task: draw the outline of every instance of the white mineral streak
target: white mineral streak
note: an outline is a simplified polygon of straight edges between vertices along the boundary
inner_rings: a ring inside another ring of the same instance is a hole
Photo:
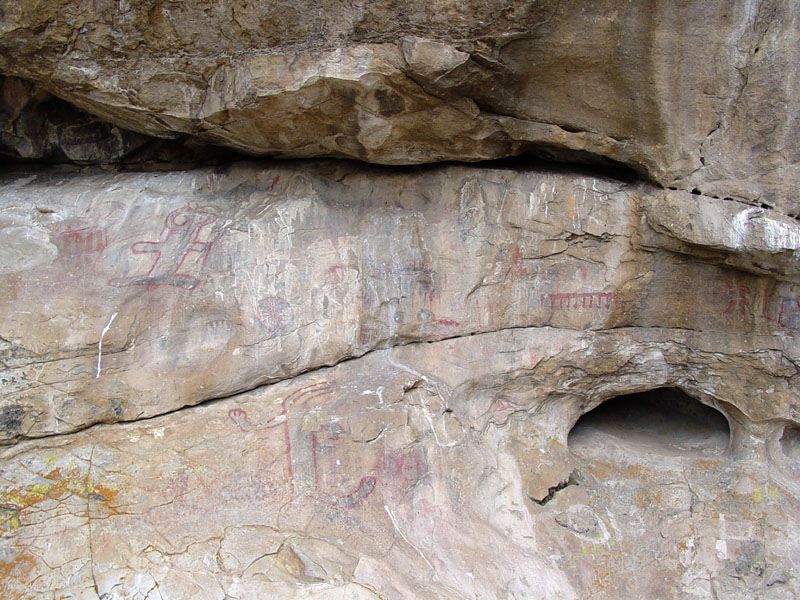
[[[417,552],[417,553],[430,568],[432,576],[436,579],[436,570],[420,549],[412,543],[410,541],[401,530],[394,514],[388,506],[384,505],[384,509],[388,515],[395,530],[408,545]]]
[[[104,337],[110,328],[112,323],[119,313],[115,311],[112,315],[107,324],[102,331],[101,335],[98,342],[98,350],[97,363],[96,378],[100,378],[101,369],[102,349],[102,345]]]
[[[729,240],[729,245],[738,250],[745,250],[750,249],[759,250],[763,249],[770,252],[793,251],[800,248],[800,226],[790,223],[786,223],[770,217],[761,208],[748,208],[737,213],[732,219]]]
[[[763,219],[764,239],[769,250],[777,251],[792,250],[800,249],[800,226],[781,222],[770,219]]]
[[[731,246],[738,249],[742,249],[746,247],[749,230],[750,220],[760,216],[764,211],[757,208],[748,208],[737,213],[732,220],[731,233]]]

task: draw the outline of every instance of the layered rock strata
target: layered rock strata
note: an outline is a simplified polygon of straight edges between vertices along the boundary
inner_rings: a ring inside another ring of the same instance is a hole
[[[509,0],[346,3],[0,0],[0,155],[12,165],[0,174],[0,592],[2,598],[175,599],[348,598],[785,600],[800,596],[800,399],[798,392],[800,310],[798,170],[798,4],[780,1],[571,2]]]
[[[4,594],[11,597],[173,597],[467,598],[790,597],[797,591],[798,406],[796,388],[800,305],[796,266],[800,226],[774,211],[572,169],[427,167],[410,172],[331,162],[255,163],[177,173],[7,176],[2,183],[2,407],[2,482]],[[618,424],[572,428],[582,415],[615,396],[663,388],[681,391],[724,414],[725,432],[705,428],[689,409],[686,424],[651,438],[639,436],[670,420],[656,410]]]

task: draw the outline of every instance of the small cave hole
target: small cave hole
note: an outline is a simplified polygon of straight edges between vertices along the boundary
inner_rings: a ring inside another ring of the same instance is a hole
[[[791,460],[800,460],[800,428],[794,425],[790,425],[785,427],[782,435],[780,441],[781,450],[786,457]]]
[[[701,191],[699,189],[695,188],[694,187],[691,191],[691,194],[696,195],[701,195]]]
[[[727,419],[721,412],[698,401],[679,390],[671,388],[660,388],[649,391],[620,396],[610,399],[580,418],[570,432],[567,444],[573,453],[582,458],[610,458],[615,455],[624,460],[647,455],[670,456],[706,456],[723,454],[730,444],[730,427]]]

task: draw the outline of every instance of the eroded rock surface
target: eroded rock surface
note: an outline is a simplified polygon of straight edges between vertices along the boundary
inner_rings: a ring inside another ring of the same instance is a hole
[[[16,169],[58,165],[64,170],[76,170],[75,166],[90,168],[100,167],[111,170],[171,170],[230,162],[236,157],[234,152],[222,149],[200,146],[188,138],[165,140],[141,134],[112,124],[82,110],[50,94],[40,86],[18,78],[0,76],[0,156]]]
[[[330,599],[794,599],[800,595],[800,343],[800,235],[797,161],[799,5],[783,1],[521,2],[515,0],[342,3],[0,0],[0,155],[16,163],[0,177],[0,597],[120,600],[309,598]],[[473,166],[427,162],[518,158]],[[233,151],[262,158],[233,163]]]
[[[797,376],[800,293],[796,265],[800,228],[794,219],[750,206],[569,169],[425,167],[410,172],[335,162],[261,163],[171,173],[7,176],[2,182],[2,397],[2,485],[2,588],[8,597],[166,597],[473,598],[791,598],[798,592],[797,510],[800,487]],[[653,410],[651,420],[661,433],[649,439],[648,411],[625,423],[569,433],[580,417],[612,397],[662,388],[682,391],[723,414],[730,432],[705,435],[692,424],[682,432]]]
[[[798,85],[793,66],[798,62],[798,5],[782,1],[629,2],[618,0],[591,3],[486,1],[312,3],[197,2],[176,4],[170,1],[69,3],[58,0],[30,3],[7,0],[0,3],[0,71],[40,83],[56,95],[119,126],[162,138],[184,135],[258,155],[351,157],[386,164],[501,158],[526,152],[576,161],[623,163],[661,185],[780,206],[785,213],[800,214],[794,191],[797,186]]]
[[[135,598],[157,588],[161,597],[225,598],[302,597],[327,598],[621,598],[791,598],[797,589],[797,479],[790,474],[775,422],[754,423],[715,399],[726,391],[709,388],[707,373],[723,374],[732,357],[763,351],[740,347],[697,367],[709,334],[656,331],[583,332],[544,328],[525,328],[376,351],[356,360],[219,402],[136,423],[104,426],[54,440],[42,449],[27,441],[3,452],[4,530],[13,543],[4,549],[5,595],[63,595]],[[609,454],[609,439],[602,441],[603,456],[575,455],[567,449],[567,432],[578,414],[607,395],[663,385],[676,385],[720,407],[731,420],[731,448],[722,454],[660,455],[658,447],[638,448],[617,437],[623,451]],[[555,491],[543,502],[534,495],[543,485]]]
[[[0,127],[0,154],[11,159],[65,161],[90,164],[118,162],[127,155],[133,153],[149,141],[149,137],[121,129],[109,123],[104,122],[51,95],[26,81],[11,77],[0,77],[0,116],[2,120]]]
[[[20,412],[2,432],[6,439],[66,432],[100,421],[137,419],[235,393],[390,345],[447,338],[514,327],[551,326],[575,330],[650,327],[762,336],[769,347],[795,358],[794,333],[798,327],[796,267],[800,228],[795,221],[729,201],[697,201],[695,196],[583,174],[441,167],[410,174],[331,163],[312,163],[299,166],[243,164],[223,169],[174,173],[11,178],[2,188],[5,241],[1,276],[5,377],[2,405]],[[697,211],[708,232],[691,224]],[[708,260],[687,260],[694,251]]]

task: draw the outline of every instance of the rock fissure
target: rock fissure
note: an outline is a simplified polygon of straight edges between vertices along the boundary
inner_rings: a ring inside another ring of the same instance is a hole
[[[17,438],[16,445],[26,442],[39,444],[44,439],[57,439],[86,431],[95,427],[132,424],[156,420],[185,411],[193,410],[214,404],[223,403],[259,390],[273,387],[299,377],[309,377],[320,371],[326,371],[350,362],[357,362],[374,354],[380,354],[401,348],[433,345],[473,338],[487,337],[508,332],[523,332],[535,330],[558,331],[559,329],[552,326],[529,327],[525,326],[513,326],[495,330],[474,332],[436,340],[428,340],[399,342],[391,346],[374,348],[361,355],[345,357],[336,362],[323,365],[277,379],[260,383],[250,387],[246,387],[226,395],[205,399],[197,403],[184,405],[174,409],[149,415],[139,415],[131,419],[117,419],[105,421],[99,421],[80,426],[70,423],[64,423],[73,428],[66,432],[35,436],[21,435]],[[648,326],[625,326],[603,330],[597,330],[586,332],[577,329],[573,332],[599,336],[612,335],[616,331],[657,331],[661,329],[670,329],[699,334],[714,332],[676,327],[672,328],[663,328]],[[671,340],[660,343],[666,346],[681,346],[686,353],[704,354],[687,344]],[[635,369],[639,367],[636,357],[628,357],[625,364],[616,367],[617,373],[622,372],[625,365]],[[797,363],[783,353],[784,358],[796,367]],[[755,423],[767,423],[772,419],[760,421],[748,416]],[[363,443],[373,443],[383,432],[379,432],[376,437]],[[588,377],[589,373],[583,372],[583,377]],[[533,371],[535,367],[528,369]],[[509,351],[515,353],[520,351]]]
[[[577,486],[579,484],[575,475],[575,470],[569,474],[567,479],[560,482],[554,486],[549,487],[545,496],[541,498],[537,498],[531,497],[530,499],[537,504],[541,506],[545,506],[548,503],[553,500],[555,496],[559,491],[563,490],[569,486]]]

